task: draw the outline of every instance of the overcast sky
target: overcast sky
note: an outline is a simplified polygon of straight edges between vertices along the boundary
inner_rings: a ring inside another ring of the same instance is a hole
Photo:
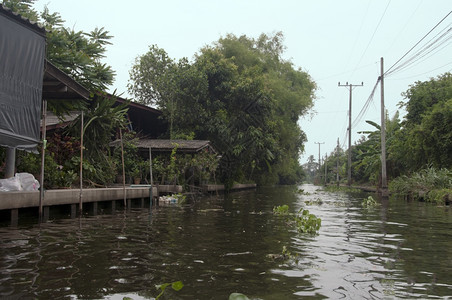
[[[321,143],[321,156],[333,151],[339,138],[341,146],[348,148],[347,138],[349,91],[344,87],[338,87],[338,83],[365,84],[352,90],[352,121],[356,120],[359,113],[368,99],[380,73],[380,57],[384,58],[385,71],[399,60],[452,10],[452,0],[346,0],[342,1],[300,0],[232,0],[226,1],[204,0],[132,0],[128,1],[84,0],[71,1],[63,0],[38,0],[34,6],[40,12],[46,4],[51,12],[59,12],[66,22],[64,26],[87,32],[102,26],[114,36],[105,60],[117,73],[115,82],[111,89],[128,96],[126,87],[129,79],[129,71],[136,57],[147,52],[149,45],[155,44],[162,48],[174,59],[185,57],[191,59],[204,45],[209,45],[229,33],[256,38],[262,33],[270,34],[280,31],[284,32],[286,51],[284,57],[291,60],[295,67],[307,71],[318,86],[313,114],[302,119],[299,124],[309,137],[300,160],[304,164],[310,154],[318,157],[318,143]],[[397,104],[404,99],[401,94],[417,81],[424,81],[452,70],[452,13],[397,65],[401,64],[427,44],[439,38],[419,60],[415,61],[405,69],[395,72],[385,79],[385,105],[391,118],[398,109]],[[365,120],[380,122],[380,86],[365,115],[352,127],[352,143],[360,138],[359,131],[374,129]]]

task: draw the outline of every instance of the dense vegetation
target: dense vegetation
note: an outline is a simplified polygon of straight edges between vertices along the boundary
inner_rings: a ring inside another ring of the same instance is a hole
[[[176,162],[174,153],[166,159],[155,158],[156,176],[159,181],[181,182],[185,171],[191,168],[199,169],[200,182],[211,176],[230,186],[235,181],[245,182],[252,181],[261,184],[292,184],[300,181],[304,175],[323,183],[325,164],[327,168],[326,182],[336,182],[337,172],[341,181],[346,177],[347,152],[339,147],[330,153],[329,158],[321,167],[311,155],[304,171],[297,160],[307,136],[296,123],[312,107],[315,96],[316,86],[307,73],[295,68],[291,61],[284,59],[284,36],[280,32],[270,36],[263,34],[257,38],[229,35],[200,50],[190,62],[186,57],[177,61],[169,57],[165,51],[156,45],[150,46],[148,52],[138,57],[130,73],[129,90],[140,103],[154,106],[162,110],[169,126],[166,138],[209,139],[221,155],[220,159],[213,157],[179,157]],[[118,150],[111,153],[108,144],[116,130],[127,125],[125,105],[113,107],[114,98],[101,93],[112,83],[115,74],[111,67],[102,62],[111,37],[106,29],[96,29],[88,33],[64,27],[64,21],[58,13],[50,13],[47,8],[40,14],[32,8],[34,0],[4,0],[3,5],[24,16],[45,26],[47,30],[47,59],[90,90],[94,96],[87,102],[56,101],[49,104],[50,109],[59,115],[71,110],[84,110],[86,118],[84,129],[86,137],[84,165],[87,180],[101,185],[114,181],[114,174],[120,172]],[[452,161],[452,74],[446,73],[428,81],[415,83],[403,94],[404,100],[399,105],[407,112],[401,121],[398,113],[386,117],[387,157],[387,170],[391,189],[399,195],[415,188],[417,195],[426,195],[430,201],[435,194],[442,199],[450,193]],[[76,120],[73,127],[48,138],[49,151],[46,156],[46,186],[69,186],[77,177],[79,160],[76,155],[80,150],[80,120]],[[352,179],[355,183],[379,185],[380,181],[380,126],[374,122],[367,121],[375,130],[362,132],[362,137],[352,148]],[[18,159],[18,171],[28,171],[37,175],[40,155],[20,153]],[[143,173],[147,163],[137,164],[136,148],[129,156],[134,161],[129,161],[130,170],[126,170],[130,177],[137,173]],[[4,161],[4,152],[0,148],[0,159]],[[212,169],[218,165],[217,174],[212,174]]]
[[[47,36],[46,58],[51,62],[89,90],[92,94],[90,101],[48,101],[48,109],[60,116],[75,110],[83,110],[85,114],[85,122],[84,129],[85,137],[84,177],[89,182],[100,184],[106,184],[113,181],[115,168],[118,163],[111,154],[108,144],[117,129],[125,126],[127,121],[126,116],[127,109],[123,106],[113,107],[114,98],[104,96],[102,92],[113,83],[115,73],[111,67],[102,62],[111,36],[102,28],[97,28],[88,33],[64,27],[64,21],[58,13],[50,13],[46,7],[43,12],[39,13],[33,9],[34,0],[3,0],[3,5],[46,28]],[[45,187],[68,187],[77,179],[80,160],[80,117],[72,126],[53,135],[47,137],[48,150],[45,159]],[[17,152],[17,172],[28,172],[36,175],[40,173],[40,155],[22,152]],[[0,148],[0,157],[3,162],[2,152]]]
[[[183,59],[176,61],[168,57],[164,50],[155,45],[151,46],[147,53],[137,58],[131,72],[131,81],[128,89],[141,103],[155,105],[164,112],[170,123],[168,138],[190,138],[210,140],[221,154],[219,179],[229,185],[236,181],[254,181],[260,184],[292,184],[300,181],[302,177],[302,169],[298,161],[306,136],[296,123],[312,106],[316,87],[307,73],[295,68],[291,62],[282,58],[284,48],[282,32],[272,36],[262,35],[257,39],[241,36],[228,35],[212,45],[203,48],[196,54],[193,62]]]
[[[262,184],[291,184],[301,181],[303,173],[298,158],[307,137],[297,124],[298,119],[312,107],[316,86],[307,73],[295,68],[290,61],[283,59],[284,46],[282,33],[277,33],[272,36],[262,35],[257,39],[228,35],[212,45],[202,48],[191,63],[185,58],[176,62],[167,56],[166,52],[154,45],[149,48],[149,52],[137,58],[136,63],[131,71],[130,91],[140,103],[153,105],[162,110],[170,126],[166,137],[173,139],[177,138],[210,140],[221,156],[216,178],[230,186],[236,181],[244,182],[253,181]],[[114,71],[101,61],[111,37],[103,28],[87,33],[64,27],[64,22],[58,13],[50,13],[47,8],[40,14],[32,8],[33,0],[4,0],[3,4],[24,16],[45,26],[48,31],[47,59],[97,95],[113,82]],[[74,103],[59,101],[48,105],[58,115],[77,108],[85,110],[87,121],[84,130],[89,145],[85,145],[85,174],[92,183],[105,184],[112,181],[118,164],[106,141],[112,137],[113,128],[125,127],[124,107],[111,107],[112,101],[109,97],[97,96],[87,103],[81,102]],[[56,153],[49,153],[45,159],[51,161],[51,170],[57,169],[55,176],[47,175],[47,183],[68,184],[76,177],[78,160],[74,159],[63,159]],[[49,137],[50,147],[61,149],[68,145],[69,153],[73,155],[79,151],[79,119],[70,130],[60,133],[63,137]],[[30,154],[24,154],[19,159],[19,167],[36,174],[37,170],[27,170],[40,159]]]
[[[387,158],[387,170],[388,180],[395,182],[390,186],[395,193],[407,192],[410,188],[415,191],[417,198],[419,191],[423,195],[436,188],[443,189],[452,189],[452,180],[450,171],[452,167],[452,73],[446,73],[428,81],[414,83],[403,95],[405,100],[398,105],[406,110],[406,114],[401,121],[397,112],[392,118],[386,118]],[[376,185],[380,183],[381,164],[380,157],[380,126],[374,122],[366,121],[376,129],[372,131],[362,132],[363,136],[352,148],[352,180],[357,183],[370,183]],[[341,179],[346,177],[346,159],[347,151],[340,149],[329,154],[327,181],[332,182],[336,180],[337,158],[339,161],[339,171]],[[427,200],[436,201],[427,197]],[[324,170],[324,165],[320,168]]]

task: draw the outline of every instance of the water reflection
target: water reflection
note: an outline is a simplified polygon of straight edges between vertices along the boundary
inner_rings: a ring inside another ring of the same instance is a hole
[[[375,208],[362,208],[361,201],[366,195],[330,194],[314,186],[307,185],[302,187],[307,193],[297,193],[296,189],[287,187],[269,188],[220,196],[205,197],[185,206],[155,207],[75,219],[60,219],[38,225],[19,228],[0,227],[0,297],[28,298],[121,299],[126,296],[136,299],[151,299],[157,295],[156,284],[181,280],[185,286],[180,292],[167,291],[172,299],[227,299],[231,292],[241,292],[254,299],[339,298],[361,299],[404,298],[446,296],[452,294],[452,243],[451,234],[452,215],[450,209],[422,203],[408,203],[390,200]],[[322,228],[317,236],[299,234],[272,213],[272,207],[288,203],[293,213],[303,206],[322,219]],[[268,254],[280,254],[284,245],[294,254],[299,254],[297,259],[280,260],[269,258]]]

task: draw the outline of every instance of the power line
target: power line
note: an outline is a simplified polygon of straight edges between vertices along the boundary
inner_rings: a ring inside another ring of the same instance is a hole
[[[391,80],[403,80],[415,78],[432,72],[443,68],[447,66],[452,64],[452,62],[450,62],[446,64],[431,70],[424,72],[423,73],[411,76],[402,78],[391,78]]]
[[[326,76],[328,77],[323,77],[319,79],[316,79],[317,82],[320,81],[336,77],[352,72],[352,74],[357,70],[363,69],[374,65],[377,63],[375,62],[373,63],[371,63],[352,70],[352,69],[339,73],[338,73],[331,75]]]
[[[357,35],[348,59],[347,61],[347,65],[348,65],[353,54],[355,48],[360,36],[362,28],[364,23],[367,18],[367,14],[369,10],[370,4],[371,6],[371,1],[369,1],[367,6],[366,11],[363,15],[362,22],[361,20],[361,25],[359,29],[358,35]],[[356,65],[356,66],[352,72],[351,76],[353,75],[356,70],[358,65]]]
[[[407,26],[411,21],[415,14],[418,10],[422,3],[422,0],[419,0],[418,4],[414,11],[413,11],[411,15],[405,23],[401,30],[399,32],[396,36],[391,45],[386,51],[387,52],[393,47],[396,41],[398,41],[400,36]]]
[[[377,87],[380,81],[380,78],[378,78],[377,81],[374,86],[371,93],[365,103],[363,107],[356,118],[355,119],[352,124],[352,127],[354,127],[360,122],[362,118],[365,114],[370,104],[373,100]]]
[[[442,19],[426,34],[411,48],[397,61],[386,71],[384,75],[385,75],[389,74],[392,69],[393,68],[404,58],[418,45],[434,30],[452,13],[452,11],[451,11]]]
[[[425,57],[426,57],[424,60],[446,47],[449,44],[446,44],[443,48],[439,49],[439,48],[452,39],[452,35],[446,36],[452,33],[452,26],[447,29],[445,29],[434,37],[431,40],[404,62],[395,68],[390,72],[385,73],[387,76],[394,73],[408,68],[412,66],[416,63]],[[431,54],[434,50],[435,52]],[[426,56],[432,54],[427,57]]]
[[[374,37],[385,15],[391,1],[392,0],[389,0],[383,13],[371,37],[371,38],[368,43],[360,59],[357,64],[357,66],[360,64],[370,45],[373,40]]]
[[[352,102],[352,91],[354,87],[361,87],[363,86],[363,82],[359,85],[354,85],[350,83],[350,85],[347,81],[345,85],[341,85],[339,81],[338,86],[341,87],[347,87],[349,90],[349,131],[349,137],[348,135],[349,144],[348,151],[349,149],[348,158],[348,184],[350,187],[351,183],[351,130],[352,126],[351,122]]]

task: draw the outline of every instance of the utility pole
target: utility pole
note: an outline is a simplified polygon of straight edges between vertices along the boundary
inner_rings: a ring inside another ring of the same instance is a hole
[[[327,170],[328,156],[326,152],[325,160],[325,164],[324,162],[325,168],[325,173],[324,184],[326,187],[327,183]]]
[[[319,180],[321,176],[320,175],[320,167],[321,163],[320,156],[320,145],[325,143],[323,142],[316,142],[314,143],[319,145],[318,160],[319,158],[318,163],[318,168]]]
[[[352,105],[352,93],[353,87],[361,87],[363,86],[363,82],[359,85],[354,85],[350,83],[350,85],[347,81],[345,85],[341,85],[339,81],[337,86],[342,87],[347,87],[349,90],[349,126],[348,128],[349,132],[349,136],[348,159],[348,186],[351,186],[351,131],[351,125]]]
[[[384,93],[384,64],[383,57],[381,57],[381,78],[380,76],[381,84],[381,153],[382,177],[381,190],[382,196],[388,196],[387,178],[386,161],[386,137],[385,122],[385,118]]]
[[[339,143],[339,137],[337,140],[337,146],[336,153],[337,161],[336,178],[336,183],[339,188],[339,148],[340,150]]]

